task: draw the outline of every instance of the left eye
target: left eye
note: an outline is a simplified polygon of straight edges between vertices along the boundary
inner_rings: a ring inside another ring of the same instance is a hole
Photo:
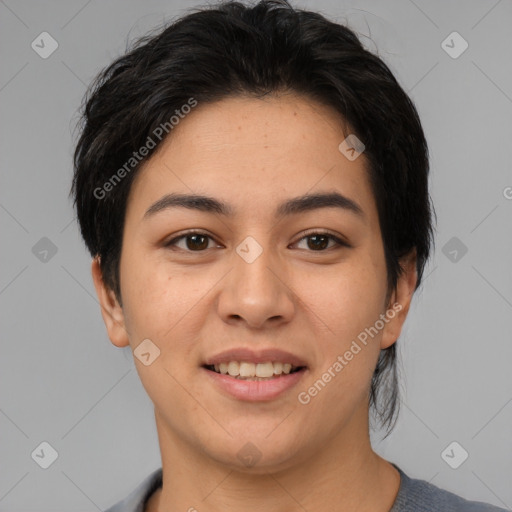
[[[175,238],[166,243],[166,247],[176,247],[191,252],[201,252],[209,248],[209,241],[216,241],[210,236],[204,233],[198,232],[191,232]],[[320,252],[335,246],[343,246],[348,247],[348,244],[332,234],[319,232],[312,232],[301,238],[296,244],[306,241],[307,248],[315,252]],[[185,245],[178,245],[183,241]],[[334,242],[330,245],[328,244]]]

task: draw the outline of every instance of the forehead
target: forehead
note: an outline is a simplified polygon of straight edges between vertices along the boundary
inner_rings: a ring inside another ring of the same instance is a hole
[[[370,189],[364,154],[351,161],[339,150],[339,146],[349,133],[336,111],[298,95],[269,96],[262,99],[243,97],[228,98],[218,102],[199,105],[179,122],[149,161],[142,167],[132,185],[127,214],[142,218],[149,207],[166,193],[199,194],[220,199],[231,206],[235,216],[269,213],[272,204],[282,203],[284,199],[320,192],[337,191],[362,206],[369,216],[375,213],[373,197]]]

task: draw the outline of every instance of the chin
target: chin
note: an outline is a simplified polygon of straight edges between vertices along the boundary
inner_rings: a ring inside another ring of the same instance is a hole
[[[210,436],[202,448],[212,459],[234,471],[251,474],[266,474],[270,472],[276,472],[291,468],[296,465],[300,456],[304,451],[301,447],[299,432],[294,433],[284,428],[279,432],[278,422],[265,423],[261,425],[253,425],[244,429],[230,430],[228,425],[226,429],[232,433],[233,437],[216,441]],[[240,432],[240,435],[235,435],[234,432]]]
[[[219,454],[221,457],[215,457],[217,461],[233,471],[255,475],[266,475],[270,473],[275,473],[289,469],[296,465],[296,453],[292,452],[288,449],[284,451],[275,449],[268,444],[261,448],[249,441],[242,445],[242,447],[234,452]]]

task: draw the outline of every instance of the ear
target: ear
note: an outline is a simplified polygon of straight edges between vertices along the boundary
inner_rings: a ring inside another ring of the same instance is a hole
[[[107,331],[110,340],[115,346],[122,347],[129,345],[129,340],[127,331],[125,325],[125,320],[123,311],[117,300],[114,291],[107,287],[104,283],[100,266],[100,259],[97,255],[92,261],[91,270],[94,284],[101,308],[101,312]]]
[[[388,320],[384,328],[380,348],[385,349],[392,345],[399,337],[407,316],[415,289],[417,281],[417,276],[416,261],[417,257],[415,248],[400,260],[400,264],[403,270],[397,281],[396,287],[392,293],[387,306],[386,316]]]

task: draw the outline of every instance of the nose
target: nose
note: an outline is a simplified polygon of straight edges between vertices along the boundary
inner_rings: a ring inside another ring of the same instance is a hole
[[[272,325],[274,328],[291,320],[295,311],[294,295],[287,277],[285,262],[273,256],[270,249],[262,247],[262,253],[254,260],[240,256],[243,252],[233,254],[233,269],[228,274],[218,300],[218,313],[225,322],[230,324],[245,323],[249,328],[260,329],[267,324]]]

